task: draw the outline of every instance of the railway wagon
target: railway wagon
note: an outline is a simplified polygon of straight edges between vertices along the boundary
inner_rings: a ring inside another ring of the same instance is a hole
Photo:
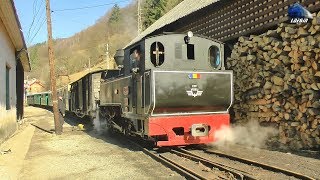
[[[45,92],[41,94],[41,96],[40,105],[44,106],[48,106],[49,104],[49,94],[51,94],[51,92]]]
[[[27,94],[27,105],[33,105],[34,103],[34,95],[33,94],[29,94],[28,96]]]
[[[27,104],[30,105],[37,106],[41,106],[45,107],[51,104],[52,107],[51,97],[51,93],[49,90],[48,92],[44,92],[29,94],[27,96]]]
[[[82,117],[87,116],[93,119],[96,115],[96,103],[99,99],[100,82],[101,76],[104,71],[105,70],[97,70],[99,71],[94,71],[87,74],[78,80],[72,83],[71,82],[70,93],[70,102],[68,105],[70,109],[68,110],[70,111],[77,115],[78,117]]]
[[[34,105],[40,105],[41,103],[41,94],[39,93],[35,94],[33,94],[34,98]]]
[[[50,91],[46,92],[35,93],[27,95],[27,104],[29,105],[38,106],[46,108],[52,108],[52,92]],[[59,96],[60,92],[62,95],[62,91],[66,91],[63,88],[65,87],[57,89],[57,93]],[[67,91],[63,93],[67,93],[65,96],[68,96],[68,93],[68,91]],[[69,105],[65,103],[67,109],[68,106]],[[68,99],[66,99],[66,102],[68,102]]]
[[[129,45],[123,50],[118,50],[115,59],[118,65],[122,68],[119,76],[102,80],[100,90],[100,120],[106,122],[109,130],[116,130],[127,134],[140,136],[154,141],[157,146],[168,146],[209,143],[214,141],[214,132],[224,126],[229,126],[230,120],[229,111],[233,98],[233,76],[232,71],[225,70],[224,63],[224,47],[223,43],[205,37],[195,36],[190,32],[187,34],[178,34],[170,33],[154,36],[146,37]]]

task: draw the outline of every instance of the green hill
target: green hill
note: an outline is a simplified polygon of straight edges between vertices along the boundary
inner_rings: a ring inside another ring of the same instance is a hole
[[[116,5],[102,17],[93,25],[68,38],[54,40],[55,67],[58,78],[82,71],[94,66],[106,60],[107,43],[109,46],[109,54],[112,60],[113,55],[117,49],[124,47],[128,43],[137,35],[137,2],[134,1],[122,9]],[[47,89],[49,89],[49,71],[47,47],[46,41],[29,47],[29,52],[31,61],[32,71],[26,74],[29,78],[38,78],[44,83]],[[142,4],[142,12],[145,16],[143,18],[144,29],[183,0],[145,0]]]

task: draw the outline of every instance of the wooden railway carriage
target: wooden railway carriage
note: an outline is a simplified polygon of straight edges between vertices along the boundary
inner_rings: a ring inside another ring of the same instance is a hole
[[[93,118],[96,116],[96,103],[99,99],[100,81],[102,72],[104,72],[103,70],[99,70],[97,71],[91,72],[87,74],[83,77],[76,81],[71,84],[70,90],[70,94],[69,111],[70,111],[76,114],[77,116],[82,117],[87,116]]]
[[[167,34],[145,38],[135,43],[130,45],[123,50],[118,50],[115,59],[118,65],[123,68],[120,72],[122,76],[106,79],[101,83],[100,94],[100,120],[106,120],[110,129],[117,129],[125,133],[138,135],[155,140],[158,146],[165,146],[195,144],[208,143],[214,141],[214,132],[223,126],[228,126],[230,119],[228,111],[232,103],[233,94],[232,85],[232,71],[226,71],[224,67],[223,43],[202,37],[198,37],[187,34]]]
[[[39,92],[38,94],[34,94],[34,105],[40,105],[41,103],[41,95]]]
[[[49,103],[49,96],[50,92],[45,92],[41,94],[41,104],[39,105],[42,105],[47,106]]]
[[[30,105],[34,105],[35,101],[34,99],[34,95],[32,94],[28,94],[27,97],[27,104]]]
[[[44,92],[31,94],[27,95],[27,103],[28,105],[43,106],[47,106],[51,104],[52,106],[51,97],[51,93],[50,91],[48,92]]]

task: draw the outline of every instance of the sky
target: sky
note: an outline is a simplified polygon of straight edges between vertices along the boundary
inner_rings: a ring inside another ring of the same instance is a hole
[[[94,24],[94,23],[117,3],[121,7],[123,7],[130,3],[133,0],[51,0],[51,10],[53,11],[51,15],[52,20],[53,38],[64,38],[69,37],[82,30]],[[45,0],[14,0],[15,5],[27,46],[34,45],[34,44],[43,42],[47,40],[46,12],[45,5]]]

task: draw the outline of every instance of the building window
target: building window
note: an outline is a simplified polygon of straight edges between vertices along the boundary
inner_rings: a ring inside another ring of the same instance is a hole
[[[6,110],[10,110],[10,67],[6,66],[6,76],[5,74],[6,80],[6,84],[5,88],[6,92]]]

